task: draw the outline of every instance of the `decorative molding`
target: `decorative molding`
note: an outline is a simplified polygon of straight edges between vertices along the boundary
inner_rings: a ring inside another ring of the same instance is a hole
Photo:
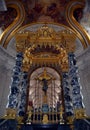
[[[9,7],[14,8],[17,12],[17,16],[14,21],[13,23],[12,21],[12,25],[11,23],[7,28],[6,30],[5,28],[5,30],[0,37],[0,42],[4,48],[6,48],[9,42],[14,35],[16,31],[22,24],[25,18],[25,13],[24,8],[20,1],[16,0],[14,1],[10,0],[6,2],[8,8]]]
[[[76,32],[77,36],[80,40],[83,46],[83,48],[87,48],[89,46],[90,42],[90,38],[88,34],[85,30],[86,29],[83,29],[81,25],[76,21],[73,15],[73,13],[75,10],[76,9],[80,8],[84,8],[84,2],[85,2],[84,0],[82,4],[81,0],[77,1],[77,0],[74,1],[71,1],[68,5],[66,11],[66,19],[72,29]]]

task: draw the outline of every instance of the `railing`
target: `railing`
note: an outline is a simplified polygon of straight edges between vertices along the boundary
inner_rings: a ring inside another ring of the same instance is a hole
[[[56,123],[63,124],[64,123],[63,114],[64,113],[56,112],[50,112],[46,113],[40,112],[33,112],[35,113],[32,112],[28,113],[28,116],[27,123],[32,123],[36,124],[40,123],[39,124],[44,123],[48,124],[46,123],[53,124],[58,124]]]
[[[46,117],[47,122],[50,123],[56,123],[60,122],[60,118],[59,115],[61,115],[55,112],[52,113],[44,113],[46,114],[40,113],[36,113],[32,115],[32,122],[35,123],[40,123],[44,122],[44,121]]]
[[[90,121],[89,121],[86,119],[77,119],[76,121],[75,119],[74,126],[74,130],[90,130]]]
[[[0,130],[17,130],[17,124],[16,120],[12,119],[0,119]]]

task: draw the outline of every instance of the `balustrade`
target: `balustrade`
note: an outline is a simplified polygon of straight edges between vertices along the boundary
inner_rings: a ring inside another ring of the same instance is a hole
[[[51,124],[54,123],[52,124],[56,123],[55,124],[57,123],[64,124],[64,112],[62,110],[58,111],[54,110],[47,112],[44,113],[44,112],[36,110],[37,111],[30,110],[28,113],[28,118],[26,123],[29,124],[34,123],[35,124],[40,123],[41,125],[41,123],[45,124],[49,124],[47,123]]]

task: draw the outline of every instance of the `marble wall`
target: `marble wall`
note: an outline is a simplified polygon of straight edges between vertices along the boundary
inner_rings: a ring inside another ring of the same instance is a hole
[[[14,65],[15,61],[15,58],[10,56],[11,55],[7,55],[9,54],[1,47],[0,48],[0,117],[4,115],[5,115],[6,106],[8,101],[8,95],[10,91],[10,88],[9,88],[11,81],[12,69]]]
[[[77,57],[77,64],[79,69],[79,73],[81,85],[82,86],[81,90],[83,97],[83,102],[85,106],[86,112],[87,115],[90,116],[90,47],[84,51],[82,55],[81,53],[81,55]]]

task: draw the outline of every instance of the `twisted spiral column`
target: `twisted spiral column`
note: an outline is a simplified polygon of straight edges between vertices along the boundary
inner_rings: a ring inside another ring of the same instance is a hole
[[[13,69],[13,75],[11,79],[10,92],[9,96],[8,97],[8,101],[7,108],[16,109],[18,105],[18,97],[20,92],[19,88],[21,77],[21,69],[22,65],[23,55],[22,53],[17,53],[16,57],[16,61],[15,65]]]
[[[20,98],[20,102],[18,112],[19,116],[24,116],[25,114],[26,105],[27,95],[28,79],[28,73],[26,72],[22,72],[22,76],[21,85],[20,94],[21,94]]]
[[[73,105],[74,109],[80,109],[84,107],[83,105],[82,96],[80,89],[81,89],[80,80],[78,73],[78,68],[76,64],[76,59],[74,54],[73,53],[69,53],[69,65],[70,69],[69,69],[70,83],[72,87],[72,97]]]
[[[69,77],[68,72],[63,72],[62,76],[63,78],[63,86],[64,96],[65,110],[67,116],[72,116],[73,114],[73,108],[71,96],[70,92],[71,90],[70,91],[69,81]]]

